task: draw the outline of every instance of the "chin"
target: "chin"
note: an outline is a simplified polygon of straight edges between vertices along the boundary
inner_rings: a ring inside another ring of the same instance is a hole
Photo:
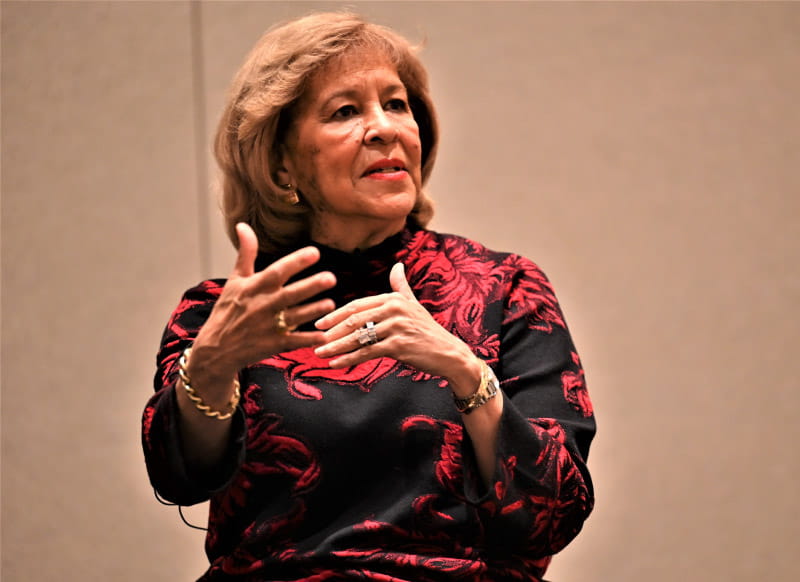
[[[395,219],[405,219],[412,211],[416,202],[416,197],[412,198],[409,198],[402,201],[398,201],[395,204],[387,205],[386,211],[387,217]]]
[[[389,208],[406,209],[409,213],[416,203],[418,195],[416,190],[412,191],[406,190],[391,192],[382,192],[374,194],[370,197],[375,204]]]

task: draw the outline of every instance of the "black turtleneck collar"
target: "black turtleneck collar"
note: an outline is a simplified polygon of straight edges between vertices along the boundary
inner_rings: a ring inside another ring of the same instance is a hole
[[[347,252],[312,241],[308,241],[309,245],[317,247],[320,251],[321,255],[320,263],[326,265],[329,270],[335,271],[340,268],[346,270],[362,267],[377,267],[388,262],[394,265],[398,251],[402,248],[407,228],[395,234],[376,245],[365,249],[357,249],[352,252]]]

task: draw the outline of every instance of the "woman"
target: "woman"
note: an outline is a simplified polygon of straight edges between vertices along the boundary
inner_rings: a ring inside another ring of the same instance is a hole
[[[210,567],[201,580],[541,580],[551,557],[576,536],[592,507],[592,490],[585,462],[595,425],[579,361],[551,287],[536,265],[517,255],[493,252],[470,240],[425,230],[433,209],[422,188],[433,166],[438,132],[425,72],[403,37],[351,15],[321,14],[298,19],[268,32],[255,47],[236,78],[218,130],[215,152],[223,173],[224,213],[239,256],[228,280],[208,280],[187,292],[168,324],[158,357],[155,392],[143,415],[143,442],[151,483],[164,498],[184,506],[211,498],[207,545]]]

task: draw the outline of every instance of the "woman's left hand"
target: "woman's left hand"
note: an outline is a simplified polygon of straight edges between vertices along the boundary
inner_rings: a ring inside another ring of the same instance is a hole
[[[315,353],[321,357],[331,357],[330,366],[336,368],[349,367],[371,359],[384,356],[393,358],[426,373],[447,378],[454,392],[465,396],[473,393],[480,378],[481,370],[477,358],[466,344],[443,328],[417,300],[406,280],[403,263],[398,263],[391,269],[390,276],[391,293],[357,299],[328,314],[316,322],[316,328],[325,331],[325,344],[316,348]],[[368,322],[373,322],[377,343],[363,345],[359,340],[366,332],[362,330]]]

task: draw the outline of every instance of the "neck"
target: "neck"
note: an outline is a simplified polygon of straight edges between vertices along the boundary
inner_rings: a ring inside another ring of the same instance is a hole
[[[311,231],[311,239],[315,242],[344,252],[351,253],[357,250],[365,250],[375,246],[401,231],[405,225],[405,219],[399,222],[370,227],[364,224],[342,224],[337,228],[324,228],[320,225],[315,225]]]

